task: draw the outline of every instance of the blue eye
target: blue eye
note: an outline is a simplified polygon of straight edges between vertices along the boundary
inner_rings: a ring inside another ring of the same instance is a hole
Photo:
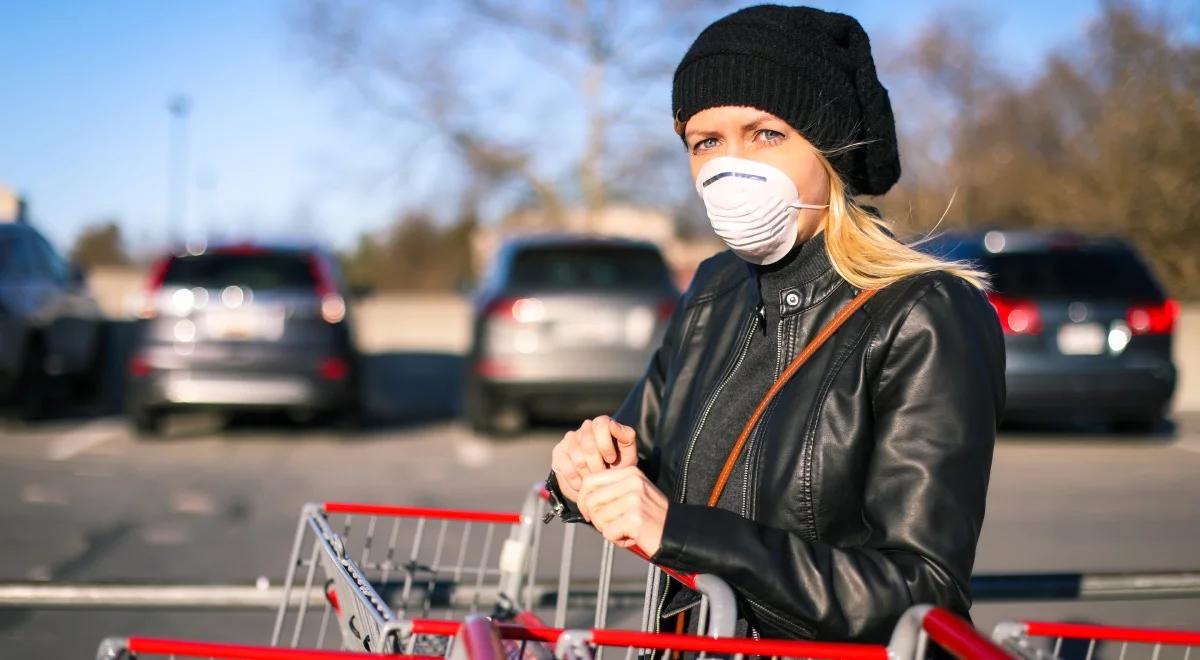
[[[761,129],[758,133],[765,141],[773,143],[784,139],[785,135],[781,132],[770,129]]]
[[[718,139],[710,137],[696,143],[693,147],[693,153],[703,150],[710,149],[715,147]]]

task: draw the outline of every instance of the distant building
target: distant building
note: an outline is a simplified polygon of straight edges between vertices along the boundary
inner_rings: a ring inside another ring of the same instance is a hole
[[[17,192],[1,183],[0,184],[0,223],[27,222],[26,202]]]

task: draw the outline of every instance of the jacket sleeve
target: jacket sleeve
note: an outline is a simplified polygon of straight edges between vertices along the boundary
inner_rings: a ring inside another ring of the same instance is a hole
[[[1004,343],[994,314],[982,295],[964,283],[942,279],[929,286],[911,306],[886,350],[874,391],[875,447],[865,475],[862,518],[869,531],[860,546],[836,547],[751,521],[732,512],[695,505],[672,505],[668,512],[662,545],[654,561],[678,570],[714,573],[735,588],[760,622],[786,636],[884,642],[902,611],[917,603],[935,603],[965,614],[970,604],[968,583],[982,522],[998,413],[1004,403]],[[837,484],[831,484],[825,492],[836,492]]]

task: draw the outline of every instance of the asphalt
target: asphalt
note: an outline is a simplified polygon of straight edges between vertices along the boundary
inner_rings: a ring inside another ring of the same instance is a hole
[[[545,474],[549,451],[565,428],[550,423],[514,438],[492,439],[475,436],[454,418],[455,406],[445,401],[455,389],[453,357],[430,354],[381,358],[373,427],[357,432],[335,427],[307,428],[276,417],[225,421],[204,415],[174,419],[168,437],[150,441],[134,439],[119,415],[86,415],[31,424],[4,422],[0,439],[0,581],[158,583],[252,583],[261,576],[276,584],[283,574],[298,512],[304,501],[334,499],[497,510],[515,509],[528,485]],[[1084,428],[1007,431],[1002,435],[995,458],[987,518],[977,560],[979,573],[1070,571],[1155,571],[1200,569],[1200,416],[1181,415],[1175,425],[1150,436],[1118,436]],[[101,637],[115,633],[190,637],[259,643],[268,639],[271,615],[267,612],[18,610],[0,608],[0,658],[91,658]],[[1145,601],[980,604],[973,612],[977,624],[988,630],[999,619],[1019,617],[1200,628],[1200,600],[1149,600]]]

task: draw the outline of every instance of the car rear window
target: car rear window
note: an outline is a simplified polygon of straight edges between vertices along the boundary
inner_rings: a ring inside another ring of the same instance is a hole
[[[583,248],[557,248],[523,249],[515,256],[508,281],[512,286],[553,289],[597,288],[630,289],[662,286],[670,280],[666,265],[658,252],[650,249],[610,248],[587,247]]]
[[[239,286],[261,291],[275,289],[314,288],[315,279],[309,258],[302,253],[272,252],[250,254],[230,254],[216,253],[174,258],[169,265],[163,279],[163,285],[179,287],[200,287],[208,289],[221,289],[228,286]]]
[[[1163,298],[1162,291],[1144,265],[1130,251],[1106,250],[1072,250],[1003,254],[992,255],[985,259],[985,268],[993,274],[992,285],[998,293],[1027,297],[1156,300]]]

